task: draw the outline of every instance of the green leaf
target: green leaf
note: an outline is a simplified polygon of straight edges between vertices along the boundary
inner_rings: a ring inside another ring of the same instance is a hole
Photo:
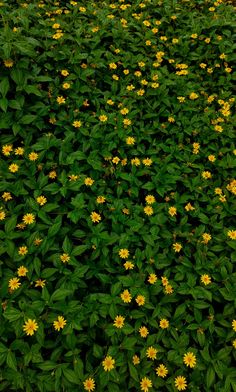
[[[213,384],[215,380],[215,372],[212,366],[210,366],[207,371],[206,378],[206,385],[208,389],[209,390]]]
[[[73,370],[66,368],[67,369],[63,369],[63,373],[66,379],[70,382],[74,384],[79,384],[80,382],[77,377],[77,374]]]
[[[30,114],[23,116],[20,120],[21,123],[27,125],[25,124],[29,124],[31,123],[35,120],[37,119],[37,115],[33,115]]]
[[[2,98],[1,100],[0,98],[0,107],[2,110],[2,111],[6,113],[8,105],[8,100],[6,98]]]
[[[78,256],[85,252],[86,250],[90,248],[90,246],[86,245],[78,245],[80,246],[76,246],[75,249],[74,247],[71,253],[72,256]]]
[[[126,337],[121,345],[123,349],[132,350],[133,350],[135,345],[137,342],[137,338],[135,337]]]
[[[64,299],[65,299],[65,297],[71,294],[72,294],[73,291],[68,289],[58,289],[56,290],[55,290],[53,294],[51,296],[50,301],[60,301]]]
[[[0,92],[2,95],[4,99],[6,95],[9,90],[10,86],[8,77],[4,77],[0,83]]]
[[[137,369],[135,367],[133,364],[129,363],[128,365],[129,367],[129,371],[131,376],[135,381],[139,382],[139,378]]]
[[[12,351],[8,351],[7,357],[6,360],[7,366],[12,369],[16,371],[17,371],[17,364],[15,355]]]
[[[57,234],[61,227],[62,221],[62,216],[60,215],[58,215],[54,222],[55,223],[51,226],[50,227],[48,231],[48,238],[55,236],[55,234]]]
[[[7,308],[3,314],[5,318],[6,318],[11,322],[17,321],[18,320],[23,316],[21,311],[18,310],[13,308]]]
[[[13,231],[16,226],[17,221],[17,217],[18,216],[14,215],[10,217],[5,224],[5,231],[8,235],[11,231]]]
[[[35,86],[31,85],[29,85],[25,87],[24,90],[25,90],[27,94],[33,94],[38,96],[41,97],[42,95],[41,91]]]
[[[37,364],[37,367],[41,369],[41,370],[48,371],[49,371],[56,368],[57,364],[52,361],[47,360],[42,363]]]

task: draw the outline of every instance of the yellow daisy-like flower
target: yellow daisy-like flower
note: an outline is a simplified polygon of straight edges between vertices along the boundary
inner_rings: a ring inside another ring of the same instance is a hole
[[[76,128],[80,128],[82,126],[82,122],[77,120],[73,122],[72,125]]]
[[[25,224],[30,225],[28,224],[33,224],[35,221],[35,215],[31,213],[28,213],[24,215],[22,220]]]
[[[129,254],[129,250],[125,248],[119,250],[119,255],[120,257],[125,259],[128,258]]]
[[[168,210],[168,212],[172,217],[176,215],[177,215],[177,209],[174,207],[170,207]]]
[[[100,204],[105,203],[106,199],[104,196],[98,196],[96,200],[97,203]]]
[[[14,63],[12,59],[7,59],[3,61],[5,62],[4,63],[5,67],[9,68],[13,67],[13,66]]]
[[[6,215],[7,214],[3,211],[0,211],[0,221],[5,219]]]
[[[176,242],[176,244],[175,242],[172,246],[175,252],[180,252],[182,248],[182,245],[181,244]]]
[[[134,365],[138,365],[140,362],[140,358],[136,355],[135,354],[132,358],[132,361]]]
[[[93,223],[99,223],[101,220],[101,215],[99,214],[94,211],[90,214],[90,217]]]
[[[135,143],[135,138],[133,137],[127,137],[126,140],[126,144],[129,145],[134,145]]]
[[[152,207],[149,205],[148,205],[144,207],[144,213],[149,216],[151,216],[152,215],[154,211]]]
[[[183,361],[185,365],[191,367],[189,368],[194,368],[196,365],[196,356],[191,352],[186,352],[188,353],[184,354]]]
[[[35,281],[35,287],[39,287],[43,288],[45,285],[46,280],[38,279]]]
[[[192,92],[189,96],[190,99],[193,100],[197,99],[198,97],[198,95],[196,93]]]
[[[113,324],[115,327],[121,329],[124,325],[124,323],[125,317],[121,316],[116,316]]]
[[[156,369],[156,374],[160,377],[164,378],[166,377],[168,373],[168,369],[163,365],[165,364],[160,364]]]
[[[40,196],[36,198],[37,203],[41,206],[43,206],[47,201],[46,197],[42,196]]]
[[[236,339],[234,339],[232,343],[233,346],[236,350]]]
[[[232,327],[235,332],[236,332],[236,320],[233,320],[232,323]]]
[[[19,288],[21,284],[19,278],[14,277],[16,278],[11,278],[8,283],[8,287],[13,291]]]
[[[134,268],[134,264],[130,261],[126,261],[124,264],[124,266],[126,270],[130,270]]]
[[[164,292],[166,293],[164,294],[172,294],[173,292],[174,291],[172,286],[170,285],[166,285],[165,288]]]
[[[69,89],[71,87],[70,83],[65,83],[67,82],[63,83],[62,87],[64,88],[62,89]]]
[[[64,104],[66,100],[63,96],[58,96],[56,100],[59,105],[62,104]]]
[[[177,376],[175,379],[175,387],[180,391],[185,390],[187,388],[187,384],[186,379],[184,376]]]
[[[139,332],[141,337],[146,338],[149,333],[148,329],[144,326],[143,326],[139,328]]]
[[[205,285],[207,285],[211,283],[211,278],[208,274],[205,274],[201,275],[201,282]]]
[[[20,276],[26,276],[26,275],[28,271],[28,269],[24,266],[20,266],[17,270],[17,275]]]
[[[155,203],[156,200],[154,196],[152,195],[147,195],[145,198],[145,200],[147,204],[151,204]]]
[[[157,278],[156,274],[152,273],[153,274],[150,274],[148,278],[148,282],[151,284],[154,284],[157,280]]]
[[[68,76],[69,74],[68,70],[62,70],[61,73],[62,76]]]
[[[11,145],[6,145],[2,146],[2,151],[3,155],[7,156],[11,155],[10,154],[13,150],[13,146]]]
[[[36,321],[31,319],[28,319],[25,323],[23,327],[24,332],[28,335],[32,336],[38,328],[38,325]]]
[[[28,156],[29,160],[32,161],[36,161],[37,160],[39,155],[35,152],[31,152]]]
[[[13,163],[11,164],[10,164],[8,168],[10,172],[14,173],[18,171],[19,169],[19,165]]]
[[[23,147],[19,147],[17,148],[16,148],[14,152],[15,152],[15,155],[20,155],[20,156],[24,154],[24,150],[25,151]]]
[[[25,246],[21,246],[20,248],[19,246],[18,253],[18,254],[23,255],[27,254],[28,252],[28,248]]]
[[[87,186],[92,186],[94,182],[94,180],[92,178],[88,177],[86,179],[85,177],[84,184]]]
[[[41,245],[40,244],[43,240],[44,239],[36,238],[34,241],[34,245],[39,246],[37,245]]]
[[[138,295],[135,300],[137,302],[138,306],[141,306],[145,304],[145,297],[142,295]]]
[[[227,235],[230,239],[235,240],[236,240],[236,230],[229,230],[227,233]]]
[[[148,389],[151,388],[152,388],[152,382],[149,378],[145,377],[140,381],[140,386],[142,391],[144,392],[148,392]]]
[[[83,382],[84,388],[85,390],[89,392],[94,390],[95,388],[95,382],[93,378],[89,378],[87,379]]]
[[[106,356],[102,363],[102,365],[105,371],[111,371],[115,366],[114,367],[115,363],[115,360],[110,356]]]
[[[169,321],[166,319],[161,319],[159,324],[160,328],[165,329],[167,329],[169,326]]]
[[[156,359],[156,355],[158,350],[154,348],[152,346],[150,347],[146,350],[146,354],[147,358],[149,358],[153,360]]]
[[[100,114],[99,119],[101,122],[106,122],[108,118],[106,115],[101,115]]]
[[[57,174],[55,170],[53,170],[49,172],[48,177],[51,179],[55,179],[57,176]]]
[[[191,211],[195,210],[195,207],[192,206],[190,202],[184,207],[186,211]]]
[[[144,158],[142,161],[142,163],[146,166],[151,166],[153,162],[152,159],[148,158]]]
[[[202,234],[203,240],[202,242],[205,244],[206,244],[212,239],[211,235],[207,233],[204,233]]]
[[[64,263],[69,262],[70,258],[70,256],[66,253],[62,253],[64,254],[60,255],[60,260]]]
[[[4,201],[8,201],[13,199],[10,192],[5,192],[2,194],[2,199],[3,197]]]
[[[120,296],[124,303],[130,303],[132,299],[132,297],[129,291],[127,289],[123,291],[120,295]]]
[[[62,330],[65,326],[67,322],[64,318],[63,316],[58,316],[57,321],[56,319],[53,323],[53,327],[54,325],[55,330],[60,331],[61,328]]]
[[[205,172],[202,172],[201,176],[203,177],[201,178],[208,179],[212,178],[212,174],[208,171],[203,171]]]

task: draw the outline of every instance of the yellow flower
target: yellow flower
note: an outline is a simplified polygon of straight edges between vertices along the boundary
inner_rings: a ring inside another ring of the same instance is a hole
[[[42,196],[40,196],[36,198],[37,203],[41,206],[43,206],[47,201],[46,197]]]
[[[62,253],[64,254],[60,255],[60,260],[64,263],[69,262],[70,258],[70,256],[66,253]]]
[[[19,288],[21,284],[19,278],[18,278],[14,277],[16,278],[11,278],[9,281],[8,286],[11,290],[15,290]]]
[[[168,373],[168,369],[163,365],[165,364],[160,364],[156,369],[156,374],[160,377],[165,378]]]
[[[129,291],[127,289],[123,291],[124,292],[120,294],[120,296],[124,303],[130,303],[132,299],[132,297]]]
[[[99,214],[94,211],[90,214],[90,217],[93,223],[99,223],[101,220],[101,215]]]
[[[8,59],[4,60],[4,63],[5,67],[10,68],[12,67],[14,63],[12,59]]]
[[[123,123],[125,126],[131,125],[131,123],[132,123],[130,119],[125,119],[124,118]]]
[[[9,171],[13,173],[17,172],[19,169],[19,165],[12,163],[14,164],[9,165]]]
[[[3,211],[0,211],[0,221],[5,219],[6,215],[7,214]]]
[[[140,358],[136,355],[135,354],[132,358],[132,361],[134,365],[138,365],[140,362]]]
[[[46,280],[38,279],[35,281],[35,287],[39,287],[43,288],[45,285]]]
[[[5,192],[2,194],[2,198],[6,201],[12,200],[12,197],[10,192]]]
[[[205,274],[204,274],[202,275],[201,276],[201,282],[205,285],[207,285],[211,283],[211,277],[209,275]]]
[[[59,29],[60,28],[60,24],[58,23],[56,23],[52,25],[52,28],[55,29]]]
[[[21,246],[20,248],[19,246],[18,253],[18,254],[23,255],[27,254],[28,252],[28,250],[26,246]]]
[[[112,99],[108,99],[110,100],[107,100],[107,104],[112,105],[114,105],[114,101]]]
[[[236,332],[236,320],[233,320],[232,323],[232,327],[235,332]]]
[[[161,319],[159,325],[162,329],[167,329],[169,326],[169,321],[166,319]]]
[[[33,224],[35,222],[35,218],[34,214],[30,213],[28,213],[24,215],[22,220],[25,224],[30,225],[28,224]]]
[[[137,158],[131,159],[131,164],[137,166],[135,167],[140,166],[140,159],[136,157]]]
[[[184,207],[186,211],[190,211],[195,210],[195,207],[192,206],[190,202]]]
[[[177,215],[177,209],[174,207],[170,207],[168,210],[168,212],[172,217],[176,215]]]
[[[58,98],[56,99],[58,104],[64,104],[66,100],[65,99],[63,96],[58,96],[60,97],[56,97]]]
[[[180,391],[185,390],[187,387],[186,378],[183,376],[177,376],[175,379],[175,384],[176,388]]]
[[[198,95],[196,93],[192,92],[189,96],[190,99],[193,100],[197,99],[198,97]]]
[[[208,171],[203,171],[205,172],[201,172],[203,173],[201,174],[204,179],[208,179],[212,177],[212,174]]]
[[[62,76],[68,76],[69,74],[70,73],[66,70],[62,70],[61,73]]]
[[[54,179],[57,177],[57,174],[55,170],[51,171],[50,171],[48,175],[49,178]]]
[[[93,185],[94,181],[92,178],[88,177],[86,179],[85,177],[84,183],[86,186],[90,186]]]
[[[147,204],[151,204],[155,203],[156,200],[154,196],[152,195],[147,195],[145,198],[145,200]]]
[[[185,365],[191,367],[189,368],[194,368],[196,364],[196,356],[191,352],[186,352],[188,353],[184,354],[183,361]]]
[[[31,152],[28,156],[28,157],[30,161],[34,161],[38,159],[38,154],[34,152]]]
[[[141,89],[137,91],[137,95],[140,96],[144,95],[145,91],[144,89]]]
[[[117,164],[119,163],[120,159],[119,157],[115,157],[112,159],[112,163]]]
[[[99,119],[101,122],[106,122],[108,118],[106,115],[101,115],[100,114]]]
[[[236,339],[234,339],[232,343],[233,346],[236,350]]]
[[[124,264],[124,266],[126,270],[133,269],[134,268],[134,264],[132,262],[128,261],[127,260]]]
[[[106,356],[102,363],[102,365],[105,371],[110,371],[114,368],[115,362],[115,360],[110,356]]]
[[[98,196],[96,200],[97,203],[100,204],[105,203],[106,199],[104,196]]]
[[[142,163],[146,166],[151,166],[151,165],[153,161],[149,158],[144,158],[142,161]]]
[[[120,110],[120,113],[123,115],[125,115],[129,113],[129,109],[128,108],[124,108]]]
[[[135,138],[133,137],[127,137],[126,140],[126,144],[129,145],[134,145],[135,143]]]
[[[146,215],[151,216],[153,213],[154,212],[152,207],[149,205],[148,205],[144,207],[144,212]]]
[[[24,153],[24,148],[23,147],[19,147],[15,149],[15,155],[23,155]]]
[[[76,128],[80,128],[82,126],[82,122],[80,121],[74,121],[72,125]]]
[[[26,276],[26,275],[28,271],[28,269],[26,267],[22,266],[20,266],[17,270],[17,275],[20,276]]]
[[[210,234],[206,233],[203,233],[202,236],[203,237],[203,241],[201,241],[205,244],[207,244],[211,239],[212,238]]]
[[[25,323],[23,327],[24,333],[25,331],[27,335],[31,335],[31,337],[38,328],[38,325],[36,321],[31,319],[28,319]]]
[[[168,285],[165,286],[165,291],[164,289],[165,294],[172,294],[173,292],[173,287],[172,286],[168,284]]]
[[[140,386],[142,391],[147,392],[148,392],[148,389],[152,387],[152,382],[149,378],[145,377],[140,381]]]
[[[140,327],[139,330],[140,336],[144,338],[147,337],[147,336],[149,333],[148,329],[144,326]]]
[[[176,242],[177,243],[175,243],[172,245],[175,252],[180,252],[181,248],[182,250],[182,245],[181,244]]]
[[[231,238],[229,239],[236,240],[236,230],[230,230],[227,232],[227,236]]]
[[[84,388],[85,390],[89,392],[94,390],[95,388],[95,382],[93,378],[89,378],[87,379],[83,382]]]
[[[13,150],[13,146],[11,145],[6,145],[2,146],[2,151],[3,155],[7,156],[11,155],[10,154]]]
[[[146,350],[146,354],[147,358],[149,358],[153,360],[156,359],[157,349],[156,349],[151,346],[152,347],[150,347]]]
[[[36,238],[34,241],[34,245],[39,246],[37,245],[41,245],[40,244],[43,240],[44,239]]]
[[[63,83],[62,87],[65,89],[68,89],[72,86],[68,83]]]
[[[150,284],[154,284],[157,280],[157,278],[156,274],[153,273],[149,275],[148,281]]]
[[[138,295],[135,300],[137,302],[138,306],[141,306],[145,304],[145,297],[142,295]]]
[[[64,318],[63,316],[58,316],[57,321],[56,319],[53,323],[53,327],[54,325],[55,330],[59,331],[59,330],[64,328],[67,322]]]
[[[126,259],[124,258],[128,258],[129,254],[129,250],[125,248],[119,250],[119,255],[120,257]]]
[[[110,63],[109,66],[110,69],[117,69],[117,65],[114,63]]]
[[[115,327],[121,329],[124,325],[124,323],[125,317],[120,316],[116,316],[113,324]]]

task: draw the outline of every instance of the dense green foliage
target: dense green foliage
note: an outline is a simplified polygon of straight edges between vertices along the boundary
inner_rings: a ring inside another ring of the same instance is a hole
[[[136,391],[236,391],[235,364],[236,334],[236,280],[233,266],[236,260],[235,196],[236,192],[236,151],[234,143],[235,101],[233,90],[236,78],[232,68],[236,58],[235,27],[235,9],[230,2],[193,0],[75,1],[16,2],[4,0],[0,5],[0,295],[0,391],[21,390],[28,392],[65,391],[131,392]]]

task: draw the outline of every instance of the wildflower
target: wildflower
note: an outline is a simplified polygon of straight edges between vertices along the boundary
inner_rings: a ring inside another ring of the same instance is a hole
[[[230,230],[227,232],[227,236],[231,238],[229,239],[236,240],[236,230]]]
[[[64,254],[60,255],[60,260],[64,263],[69,262],[70,258],[70,256],[66,253],[62,253]]]
[[[23,220],[24,223],[28,225],[33,223],[35,222],[35,218],[34,214],[30,213],[28,213],[24,215],[22,220]]]
[[[211,278],[208,274],[205,274],[201,275],[201,282],[205,285],[207,285],[211,283]]]
[[[140,383],[141,390],[145,392],[148,392],[148,389],[152,387],[152,382],[149,378],[146,377],[142,378],[142,379]]]
[[[105,371],[110,371],[114,368],[115,360],[110,356],[106,356],[102,363],[102,365]]]
[[[149,216],[151,216],[153,213],[153,208],[150,206],[148,205],[144,207],[144,213]]]
[[[93,223],[99,223],[101,219],[101,215],[97,213],[94,211],[90,214],[90,217]]]
[[[12,163],[14,164],[9,165],[9,171],[13,173],[17,172],[19,169],[19,165]]]
[[[5,219],[6,215],[7,214],[3,211],[0,211],[0,221]]]
[[[207,244],[211,239],[212,238],[210,234],[206,233],[203,233],[202,236],[203,237],[203,241],[201,241],[205,244]]]
[[[64,318],[63,316],[58,316],[57,321],[56,319],[53,323],[53,327],[54,325],[55,330],[59,331],[59,330],[64,328],[67,322]]]
[[[157,280],[157,278],[156,274],[150,274],[148,280],[148,281],[150,284],[154,284]]]
[[[122,258],[128,258],[129,254],[129,250],[125,248],[124,249],[120,249],[119,252],[119,256]]]
[[[233,346],[236,350],[236,339],[234,339],[232,343]]]
[[[172,286],[168,284],[168,285],[165,286],[165,294],[172,294],[173,292],[173,287]]]
[[[208,179],[212,177],[212,174],[208,171],[203,171],[205,172],[201,172],[203,173],[201,174],[204,179]]]
[[[35,281],[35,287],[39,287],[43,288],[45,285],[46,280],[38,279]]]
[[[134,264],[132,262],[128,261],[127,260],[124,264],[125,269],[128,270],[133,269],[134,268]]]
[[[116,165],[120,162],[120,158],[119,157],[115,157],[112,159],[112,163],[116,164]]]
[[[18,254],[23,255],[27,254],[28,252],[28,250],[26,246],[21,246],[20,248],[19,246],[18,253]]]
[[[127,289],[122,292],[120,296],[124,303],[130,303],[132,299],[132,297],[129,291]]]
[[[165,378],[168,373],[168,369],[163,365],[165,364],[160,364],[156,369],[156,374],[160,377]]]
[[[82,126],[82,122],[80,121],[75,121],[71,124],[76,128],[80,128]]]
[[[140,358],[136,355],[135,354],[132,358],[132,361],[134,365],[138,365],[140,362]]]
[[[191,368],[195,367],[196,363],[196,356],[191,352],[186,352],[188,353],[184,354],[183,361],[185,365],[190,367]]]
[[[135,167],[140,166],[140,159],[136,157],[137,158],[131,159],[131,164],[137,166]]]
[[[25,331],[27,335],[31,335],[31,337],[38,328],[38,325],[36,321],[31,319],[28,319],[25,323],[23,327],[24,333]]]
[[[5,200],[3,201],[6,201],[12,200],[12,197],[10,192],[5,192],[2,194],[2,198]]]
[[[62,70],[61,73],[62,76],[68,76],[69,74],[68,70]]]
[[[149,333],[148,329],[144,326],[140,327],[139,330],[140,336],[144,338],[147,337],[147,336]]]
[[[70,83],[65,83],[67,82],[63,83],[62,87],[65,89],[69,89],[71,87]]]
[[[170,207],[168,210],[168,212],[172,217],[176,215],[177,215],[177,209],[174,207]]]
[[[121,329],[124,325],[124,323],[125,317],[120,316],[116,316],[113,324],[115,327]]]
[[[146,350],[146,354],[147,358],[149,358],[153,360],[156,359],[157,349],[156,349],[151,346],[152,347],[150,347]]]
[[[48,175],[49,178],[51,179],[55,179],[57,176],[57,174],[55,170],[51,171],[50,171]]]
[[[126,144],[129,145],[134,145],[135,143],[135,138],[133,137],[127,137],[126,140]]]
[[[103,196],[98,196],[96,200],[97,203],[100,204],[104,203],[106,200],[107,199]]]
[[[101,115],[100,114],[99,119],[101,122],[106,122],[108,118],[106,115]]]
[[[142,163],[146,166],[152,166],[150,165],[154,162],[149,158],[146,158],[142,160]]]
[[[32,161],[36,161],[38,158],[38,154],[34,152],[31,152],[28,156],[29,160]]]
[[[177,376],[175,379],[175,387],[180,391],[185,390],[187,387],[186,378],[183,376]]]
[[[36,238],[34,241],[34,245],[39,246],[37,245],[41,245],[40,244],[43,240],[44,239]]]
[[[13,146],[11,145],[5,145],[3,146],[2,147],[2,151],[3,155],[8,156],[9,156],[13,149]]]
[[[193,100],[197,99],[199,97],[196,93],[192,92],[189,96],[190,99]]]
[[[89,378],[87,379],[83,382],[84,388],[85,390],[89,392],[94,390],[95,388],[95,382],[93,378]]]
[[[43,206],[47,201],[46,197],[42,196],[40,196],[36,198],[37,203],[41,206]]]
[[[190,202],[184,207],[186,211],[190,211],[195,210],[195,207],[192,206]]]
[[[22,266],[20,266],[17,270],[17,275],[20,276],[26,276],[26,275],[28,271],[28,269],[26,267]]]
[[[61,105],[59,104],[64,104],[66,100],[63,96],[58,96],[57,99],[56,98],[58,104]]]
[[[232,323],[232,327],[235,332],[236,332],[236,320],[233,320]]]
[[[142,295],[138,295],[135,300],[137,302],[138,306],[141,306],[145,304],[145,297]]]
[[[167,329],[169,326],[169,321],[166,319],[161,319],[159,325],[162,329]]]
[[[15,278],[17,277],[13,278],[12,278],[9,280],[8,287],[13,291],[19,288],[21,284],[19,278]]]
[[[154,196],[152,195],[147,195],[145,198],[145,200],[147,204],[151,204],[155,203],[156,200]]]
[[[3,61],[5,62],[4,63],[5,67],[9,68],[13,67],[13,66],[14,63],[12,59],[7,59]]]
[[[175,243],[172,245],[175,252],[180,252],[181,248],[182,250],[182,245],[181,244],[176,242],[177,243]]]
[[[92,178],[88,177],[86,177],[84,181],[84,184],[87,186],[92,186],[94,182],[94,180]]]

